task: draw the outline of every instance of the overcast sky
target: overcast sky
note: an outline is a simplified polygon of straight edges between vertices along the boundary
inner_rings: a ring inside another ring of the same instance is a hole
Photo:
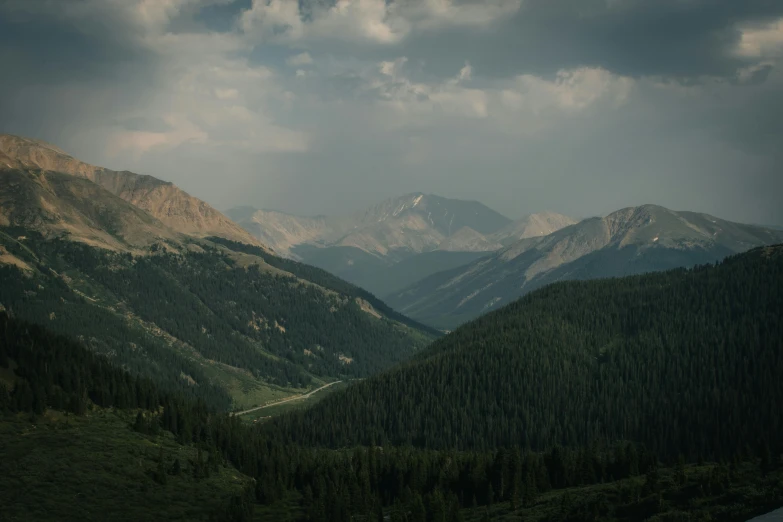
[[[740,221],[783,224],[783,1],[773,0],[1,0],[0,9],[0,131],[48,140],[89,163],[148,174],[169,180],[222,209],[244,204],[308,215],[351,212],[388,197],[416,191],[480,201],[513,218],[535,211],[554,210],[581,218],[647,202],[682,210],[697,210]]]

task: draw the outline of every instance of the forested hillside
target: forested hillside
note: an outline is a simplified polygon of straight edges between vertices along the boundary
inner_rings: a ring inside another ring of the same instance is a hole
[[[167,253],[163,247],[141,256],[104,250],[64,240],[47,240],[33,232],[7,229],[0,238],[5,253],[22,263],[0,265],[0,304],[20,318],[43,324],[56,331],[82,339],[92,348],[139,375],[150,376],[167,389],[202,398],[218,409],[228,408],[232,397],[252,406],[250,388],[261,382],[280,389],[305,388],[313,382],[345,377],[363,377],[402,360],[429,343],[432,333],[390,310],[372,296],[324,272],[269,256],[261,249],[234,244],[235,252],[224,245],[201,241],[184,254]],[[251,248],[264,258],[249,255]]]
[[[783,397],[783,246],[760,248],[713,265],[617,279],[554,284],[468,324],[435,343],[416,360],[328,397],[311,410],[293,413],[272,422],[268,428],[304,444],[338,447],[360,444],[410,444],[423,448],[486,449],[516,445],[539,450],[558,443],[574,447],[627,439],[643,444],[661,458],[721,457],[762,444],[778,444],[783,422],[780,406]]]
[[[743,520],[776,507],[783,499],[780,448],[765,445],[734,454],[729,463],[688,465],[681,459],[668,467],[646,448],[628,441],[570,449],[555,446],[539,453],[513,448],[476,452],[436,451],[374,446],[344,450],[315,449],[293,445],[286,439],[250,428],[236,418],[211,412],[204,404],[158,390],[150,380],[136,378],[112,366],[109,360],[66,338],[0,313],[0,431],[4,456],[0,461],[0,496],[5,520],[203,520],[226,521],[272,520],[304,521],[387,520],[398,522],[493,520],[640,520],[656,515],[665,520],[706,520]]]
[[[192,427],[209,416],[203,403],[189,403],[180,396],[160,391],[151,380],[135,377],[112,365],[108,359],[67,338],[55,335],[39,326],[12,319],[0,311],[0,454],[0,503],[3,507],[1,518],[8,521],[47,520],[205,520],[232,520],[251,510],[253,483],[249,478],[228,467],[211,442],[184,431],[176,438],[161,430],[164,426],[153,413],[163,408],[162,420]]]

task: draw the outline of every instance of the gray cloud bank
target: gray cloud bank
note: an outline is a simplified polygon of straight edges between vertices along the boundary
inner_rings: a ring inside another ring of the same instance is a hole
[[[172,181],[221,208],[246,204],[308,214],[351,211],[386,197],[418,190],[453,197],[478,199],[512,217],[548,208],[579,217],[607,212],[623,206],[652,202],[675,208],[699,210],[742,221],[783,224],[783,72],[783,3],[769,0],[484,0],[340,0],[328,2],[309,0],[7,0],[0,5],[0,131],[41,137],[92,163],[153,174]]]

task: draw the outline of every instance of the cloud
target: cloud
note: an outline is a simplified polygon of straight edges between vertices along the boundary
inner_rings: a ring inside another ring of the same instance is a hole
[[[208,138],[208,134],[179,114],[167,114],[162,118],[172,129],[158,132],[142,131],[122,131],[112,134],[107,141],[107,155],[112,156],[128,151],[136,155],[145,153],[156,147],[175,147],[187,142],[205,143]]]
[[[412,32],[449,26],[454,27],[482,27],[519,10],[522,0],[497,0],[490,2],[472,0],[456,2],[451,0],[337,0],[329,5],[310,0],[253,0],[250,8],[242,12],[238,24],[245,33],[263,40],[288,43],[305,41],[340,40],[388,45],[399,43]]]
[[[308,65],[312,65],[314,63],[311,56],[308,52],[304,52],[299,54],[292,56],[286,59],[286,63],[290,66],[297,67]]]
[[[557,73],[555,79],[550,81],[533,75],[521,75],[516,78],[511,88],[502,91],[503,102],[508,108],[516,110],[526,109],[535,114],[547,109],[554,108],[566,111],[582,111],[602,99],[608,98],[615,106],[625,102],[634,83],[632,79],[615,75],[605,69],[583,67],[572,70],[562,70]]]
[[[366,99],[371,104],[362,111],[377,111],[376,120],[389,127],[437,127],[445,123],[473,125],[472,120],[488,120],[487,125],[523,130],[532,126],[540,130],[542,118],[551,118],[551,123],[589,109],[601,102],[607,102],[604,108],[616,108],[626,101],[634,83],[632,79],[615,75],[603,69],[586,67],[561,71],[551,80],[532,75],[520,75],[510,80],[483,81],[480,85],[473,81],[473,67],[468,62],[453,76],[442,80],[431,77],[427,80],[415,80],[413,75],[424,72],[411,67],[406,56],[392,60],[379,62],[374,69],[363,70],[359,75],[360,81],[350,90],[344,91],[345,99]]]
[[[239,90],[232,88],[215,88],[215,94],[218,99],[223,100],[233,100],[239,98]]]
[[[748,58],[777,59],[783,58],[783,17],[773,22],[757,27],[746,27],[741,30],[741,34],[736,51],[737,55]]]
[[[506,13],[493,21],[491,30],[470,34],[460,28],[441,27],[438,33],[413,33],[402,44],[399,52],[414,61],[422,60],[446,72],[464,60],[481,65],[483,74],[501,77],[520,74],[553,75],[559,70],[585,66],[602,68],[624,76],[638,78],[652,76],[694,80],[710,77],[732,78],[738,69],[759,63],[759,47],[775,50],[778,30],[773,27],[783,16],[783,3],[764,0],[617,0],[525,0],[518,11]],[[745,49],[745,53],[737,53],[738,48]]]
[[[351,211],[397,193],[421,190],[484,201],[513,217],[547,207],[573,214],[591,214],[646,201],[706,211],[729,218],[783,223],[779,202],[783,134],[781,46],[783,3],[766,0],[338,0],[6,0],[0,3],[0,60],[9,73],[0,84],[0,130],[44,138],[93,163],[144,172],[168,179],[222,207],[247,203],[309,214]]]

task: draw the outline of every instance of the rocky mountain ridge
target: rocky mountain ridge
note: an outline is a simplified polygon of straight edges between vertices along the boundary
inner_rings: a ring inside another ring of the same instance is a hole
[[[216,236],[261,246],[261,242],[207,203],[186,193],[174,184],[146,175],[137,174],[127,171],[116,171],[92,165],[76,159],[57,147],[41,141],[2,133],[0,137],[0,168],[20,170],[41,170],[47,172],[57,172],[89,180],[112,194],[145,211],[167,227],[176,232],[196,237]]]
[[[395,308],[423,322],[446,328],[452,328],[465,321],[504,305],[533,290],[552,282],[571,279],[586,279],[621,276],[714,262],[728,255],[783,241],[782,231],[725,221],[710,215],[691,212],[676,212],[654,204],[621,209],[602,218],[590,218],[547,235],[522,239],[493,254],[461,267],[431,275],[385,298]]]

